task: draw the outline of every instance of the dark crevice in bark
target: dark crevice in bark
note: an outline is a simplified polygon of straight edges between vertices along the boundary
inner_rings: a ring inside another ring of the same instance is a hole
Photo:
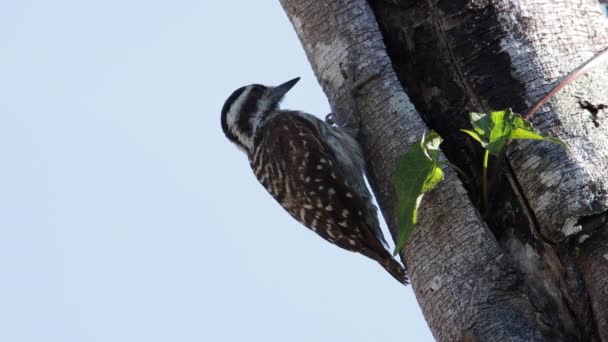
[[[474,92],[470,89],[471,85],[457,61],[454,51],[450,45],[446,36],[446,31],[444,27],[444,23],[438,17],[435,12],[431,12],[431,19],[433,22],[433,27],[436,29],[435,32],[439,49],[444,51],[449,61],[448,65],[450,65],[454,70],[454,74],[456,77],[455,81],[464,89],[465,93],[469,95],[469,100],[473,107],[484,108],[481,102],[477,97]],[[432,6],[432,0],[427,0],[426,3],[428,7]],[[464,1],[460,5],[465,6]],[[452,2],[450,5],[454,5]],[[458,9],[454,8],[452,9],[456,10]]]
[[[600,111],[605,110],[603,109],[608,109],[608,105],[604,104],[593,104],[586,100],[580,99],[579,98],[579,103],[580,107],[586,110],[591,114],[592,120],[596,128],[600,126],[600,122],[599,115]]]
[[[512,76],[510,57],[499,44],[500,37],[506,34],[499,25],[495,6],[483,6],[475,8],[475,4],[468,1],[441,0],[437,1],[393,1],[369,0],[378,20],[391,61],[401,83],[428,127],[438,132],[444,139],[442,149],[449,161],[467,172],[475,182],[471,183],[464,182],[472,201],[480,208],[482,150],[478,144],[461,133],[460,129],[469,127],[468,111],[486,112],[492,109],[512,108],[515,112],[524,113],[529,107],[524,100],[525,86]],[[484,213],[484,219],[502,247],[525,280],[526,294],[538,309],[537,321],[546,323],[544,331],[550,340],[579,341],[595,341],[599,338],[591,321],[591,305],[585,287],[581,285],[583,277],[577,267],[567,241],[548,232],[544,234],[513,172],[505,162],[492,189],[490,209]],[[589,110],[595,123],[598,112],[605,108],[581,103],[581,107]],[[518,25],[529,25],[523,17]],[[491,165],[497,165],[496,160],[491,160]]]
[[[586,235],[595,233],[599,229],[605,226],[608,222],[608,212],[603,212],[598,214],[580,217],[576,225],[581,226],[581,235],[585,234]]]
[[[501,176],[500,187],[509,187],[518,193],[513,197],[510,192],[496,192],[491,210],[502,215],[489,215],[485,220],[495,233],[500,245],[521,273],[531,301],[536,307],[539,313],[539,320],[555,333],[560,332],[561,336],[558,340],[577,341],[593,341],[587,324],[589,317],[588,298],[584,297],[580,300],[580,295],[576,293],[571,293],[566,284],[562,284],[561,275],[568,273],[570,278],[581,279],[575,268],[567,269],[563,262],[570,257],[554,243],[542,236],[536,217],[528,210],[529,206],[524,203],[525,197],[520,194],[520,186],[512,175],[511,169]],[[577,300],[572,299],[573,295]]]
[[[597,326],[593,324],[593,316],[590,299],[587,291],[570,291],[571,286],[580,289],[586,289],[580,267],[577,266],[575,255],[572,251],[577,250],[569,243],[560,245],[557,249],[557,254],[565,272],[564,278],[567,279],[567,283],[560,281],[559,284],[564,296],[566,306],[570,311],[575,320],[576,325],[575,328],[579,329],[582,341],[601,341],[596,328]]]
[[[539,247],[543,242],[552,247],[556,247],[556,243],[543,235],[538,219],[532,210],[527,198],[523,194],[523,189],[514,174],[511,164],[506,159],[504,162],[506,169],[502,175],[509,180],[509,184],[499,184],[499,187],[503,189],[507,188],[513,191],[513,195],[511,192],[500,192],[503,194],[503,198],[495,203],[500,204],[505,204],[517,200],[519,205],[514,206],[517,210],[521,210],[527,219],[527,222],[518,226],[522,227],[529,226],[531,229],[531,235],[525,238],[521,235],[520,240],[521,241],[527,242],[535,245],[535,247]],[[491,217],[494,221],[495,226],[499,227],[503,227],[506,222],[502,223],[497,220],[505,216],[505,215],[492,215]],[[506,208],[492,208],[494,213],[504,213]],[[522,216],[518,213],[513,213],[505,217],[513,218]]]
[[[608,212],[604,212],[593,217],[589,217],[581,219],[582,228],[584,233],[577,239],[572,241],[571,247],[575,246],[576,256],[574,262],[582,274],[582,281],[586,287],[590,297],[594,299],[591,304],[594,309],[593,321],[600,339],[603,341],[608,341],[608,320],[605,314],[608,303],[608,282],[605,276],[608,272]]]

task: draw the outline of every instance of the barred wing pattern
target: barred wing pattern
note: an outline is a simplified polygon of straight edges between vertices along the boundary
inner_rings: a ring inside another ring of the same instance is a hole
[[[260,182],[271,194],[294,218],[326,240],[342,248],[365,255],[378,262],[395,278],[402,283],[407,284],[407,277],[403,268],[385,248],[372,229],[366,222],[365,214],[369,213],[367,203],[350,186],[331,149],[319,139],[315,128],[311,123],[295,114],[289,113],[282,113],[268,118],[262,123],[254,139],[255,149],[250,157],[250,163],[254,173]]]

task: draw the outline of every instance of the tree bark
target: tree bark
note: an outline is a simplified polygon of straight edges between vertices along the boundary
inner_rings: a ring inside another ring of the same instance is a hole
[[[545,143],[513,143],[507,153],[508,159],[493,188],[493,207],[481,217],[475,206],[479,201],[479,183],[462,185],[454,173],[447,169],[444,183],[424,197],[419,214],[419,222],[400,257],[407,264],[418,301],[437,341],[472,340],[513,340],[608,341],[608,227],[608,133],[605,107],[608,103],[608,69],[603,67],[564,90],[531,119],[535,126],[565,140],[570,146],[567,150]],[[388,1],[281,0],[335,113],[348,122],[349,113],[361,113],[361,141],[368,163],[368,177],[393,236],[397,227],[393,178],[395,162],[429,127],[439,132],[446,141],[442,146],[447,158],[478,179],[482,157],[478,146],[458,131],[468,126],[467,112],[511,107],[517,112],[524,112],[571,70],[608,45],[607,25],[596,3],[589,1]],[[353,99],[348,85],[372,73],[378,74]],[[345,80],[340,65],[348,71]]]

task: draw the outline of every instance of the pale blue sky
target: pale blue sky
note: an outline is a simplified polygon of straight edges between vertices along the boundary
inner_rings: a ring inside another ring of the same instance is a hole
[[[284,106],[322,115],[330,111],[296,36],[277,1],[60,1],[4,0],[0,4],[0,341],[75,341],[403,341],[432,341],[411,290],[398,284],[381,267],[363,257],[333,247],[291,219],[255,180],[244,155],[224,138],[219,123],[221,105],[233,89],[249,83],[277,84],[299,75],[302,79],[284,101]]]

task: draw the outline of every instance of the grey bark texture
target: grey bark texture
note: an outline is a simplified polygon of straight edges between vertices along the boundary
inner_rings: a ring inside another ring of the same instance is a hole
[[[422,200],[419,222],[401,255],[409,270],[414,291],[435,338],[440,341],[546,341],[608,341],[608,119],[608,68],[604,65],[563,90],[531,119],[535,126],[568,142],[568,150],[543,142],[512,144],[492,189],[492,207],[482,215],[477,211],[479,183],[464,184],[448,169],[445,180]],[[574,68],[608,45],[608,25],[594,1],[498,1],[280,0],[297,33],[315,73],[339,119],[351,125],[361,116],[361,142],[366,155],[368,177],[393,236],[397,229],[393,177],[395,162],[429,127],[439,132],[446,141],[442,146],[447,158],[480,180],[481,150],[458,129],[468,127],[466,113],[511,107],[522,114]],[[353,97],[349,90],[350,84],[371,74],[377,74]],[[406,321],[395,333],[408,329]]]

